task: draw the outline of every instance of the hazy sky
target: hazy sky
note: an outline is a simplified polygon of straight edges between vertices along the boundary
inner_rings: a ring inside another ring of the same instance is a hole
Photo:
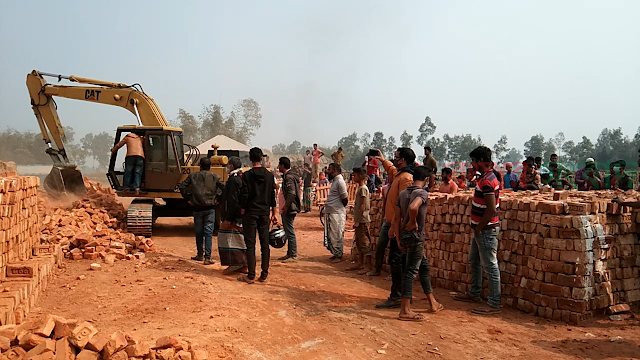
[[[541,132],[548,136],[563,130],[568,140],[586,135],[595,140],[602,127],[620,127],[631,137],[640,123],[640,1],[567,0],[559,1],[369,1],[262,1],[0,1],[0,128],[37,129],[24,79],[31,69],[143,85],[145,91],[157,101],[168,120],[175,118],[179,107],[197,115],[205,104],[220,102],[228,111],[239,98],[256,98],[263,110],[263,125],[252,143],[265,147],[280,142],[335,144],[345,134],[381,131],[398,139],[404,128],[415,134],[426,114],[438,125],[436,135],[466,133],[478,135],[490,146],[505,132],[512,146],[520,147],[534,133]],[[135,117],[123,109],[59,98],[58,107],[63,124],[73,126],[80,137],[87,132],[114,131],[116,126],[136,123]]]

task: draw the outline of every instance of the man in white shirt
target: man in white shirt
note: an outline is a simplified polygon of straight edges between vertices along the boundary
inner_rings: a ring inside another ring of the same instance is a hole
[[[332,184],[325,204],[325,224],[324,245],[333,255],[330,259],[335,263],[341,262],[343,255],[343,240],[345,227],[346,213],[346,207],[348,203],[348,194],[346,184],[341,173],[341,166],[333,163],[328,166],[327,175]]]

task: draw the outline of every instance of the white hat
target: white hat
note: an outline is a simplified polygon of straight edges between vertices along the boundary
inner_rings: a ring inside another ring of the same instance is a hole
[[[587,158],[586,161],[587,163],[594,162],[596,161],[592,158]]]

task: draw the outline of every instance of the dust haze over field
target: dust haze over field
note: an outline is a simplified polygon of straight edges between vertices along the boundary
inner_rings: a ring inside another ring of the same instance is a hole
[[[636,100],[640,94],[640,50],[636,20],[640,3],[631,1],[540,1],[533,3],[507,2],[359,1],[230,3],[205,1],[185,3],[157,2],[152,8],[142,2],[120,7],[110,3],[57,4],[42,2],[35,6],[43,21],[26,21],[33,17],[33,4],[9,3],[0,4],[0,72],[3,78],[0,88],[0,127],[37,130],[24,84],[25,75],[33,69],[143,85],[146,92],[156,99],[168,119],[175,118],[179,107],[197,115],[205,104],[220,103],[229,111],[236,100],[251,97],[259,102],[265,117],[252,143],[268,148],[277,143],[289,144],[294,140],[332,144],[345,134],[381,131],[398,138],[404,128],[414,135],[426,114],[439,126],[435,135],[469,133],[480,135],[486,144],[494,144],[502,133],[509,134],[510,145],[520,147],[535,132],[551,136],[562,130],[568,139],[579,140],[583,134],[594,140],[603,126],[623,128],[625,134],[634,135],[640,113]],[[121,109],[62,99],[58,101],[62,124],[75,128],[78,138],[89,132],[111,132],[118,125],[135,123],[135,118]],[[498,132],[482,124],[489,123],[503,128]]]

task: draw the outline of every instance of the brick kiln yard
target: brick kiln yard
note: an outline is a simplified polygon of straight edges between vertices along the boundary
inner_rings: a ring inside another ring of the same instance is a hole
[[[636,255],[638,245],[622,248],[611,254],[612,279],[586,280],[563,284],[552,297],[541,284],[553,284],[561,274],[566,282],[584,262],[586,250],[576,245],[596,235],[570,231],[572,256],[563,260],[567,266],[553,269],[554,255],[546,259],[544,242],[539,242],[540,252],[518,248],[519,240],[532,241],[537,213],[562,211],[552,207],[529,210],[528,218],[519,220],[529,225],[518,225],[517,201],[511,201],[503,243],[512,245],[511,256],[501,247],[506,289],[504,313],[489,318],[470,314],[473,305],[453,301],[451,289],[463,289],[468,280],[463,265],[466,248],[460,244],[468,230],[455,225],[464,221],[465,208],[449,206],[441,199],[433,202],[445,228],[429,228],[433,239],[428,251],[439,261],[432,263],[436,297],[444,304],[446,310],[435,315],[427,314],[427,321],[419,323],[397,321],[397,310],[375,310],[373,304],[387,298],[390,282],[382,277],[372,278],[344,271],[350,263],[331,264],[322,243],[323,233],[317,210],[296,219],[300,261],[287,265],[272,260],[268,283],[241,284],[232,276],[223,276],[220,265],[207,266],[188,260],[194,253],[192,220],[179,218],[159,219],[152,240],[133,237],[115,229],[120,209],[111,203],[104,212],[91,210],[97,203],[91,200],[76,204],[72,215],[84,220],[69,223],[67,212],[57,215],[43,204],[38,225],[45,231],[39,242],[23,225],[7,233],[7,244],[13,244],[14,235],[18,246],[4,249],[3,264],[39,264],[32,280],[3,279],[3,300],[15,293],[16,302],[22,301],[13,313],[6,312],[2,321],[19,320],[23,325],[0,328],[0,347],[7,359],[72,360],[75,352],[79,360],[96,360],[101,348],[101,358],[119,359],[202,360],[206,354],[209,359],[508,359],[640,358],[640,322],[626,313],[617,322],[601,315],[575,326],[566,323],[602,306],[602,292],[591,281],[610,280],[612,286],[605,295],[617,303],[637,295],[628,275],[638,277],[636,264],[623,264],[631,254]],[[14,192],[13,201],[22,198],[20,211],[1,216],[21,214],[32,220],[35,193],[31,181],[22,181],[2,189],[3,195]],[[83,227],[83,221],[100,228],[90,237],[67,234],[52,224]],[[65,335],[74,343],[82,342],[83,329],[89,334],[97,333],[81,352],[68,345]],[[420,287],[416,282],[414,307],[418,310],[428,308]],[[60,242],[74,260],[62,259],[60,246],[35,246],[47,242]],[[546,317],[548,307],[566,322],[526,314],[526,310]],[[622,225],[631,215],[612,229],[623,236],[631,230]],[[559,223],[542,225],[563,228],[561,220],[545,216],[545,220]],[[39,255],[25,261],[26,251],[34,247]],[[558,240],[547,245],[565,249],[569,244]],[[272,259],[284,255],[285,249],[272,251]],[[89,270],[92,263],[100,263],[101,270]],[[107,246],[113,239],[122,239],[115,247]],[[26,284],[19,293],[12,290],[21,284]],[[2,337],[10,337],[12,350]],[[148,350],[155,345],[169,349]],[[596,221],[599,214],[593,214],[589,221]],[[176,336],[182,343],[164,337]],[[54,319],[47,321],[51,315],[63,317]],[[46,335],[60,340],[45,340]],[[543,270],[543,280],[536,277]],[[448,235],[456,231],[463,236]],[[55,255],[41,254],[51,250]]]
[[[396,310],[378,311],[373,305],[387,296],[390,282],[381,277],[371,278],[346,272],[347,262],[336,265],[328,263],[328,253],[322,246],[322,229],[316,212],[301,215],[296,219],[301,260],[293,265],[272,262],[269,283],[249,285],[238,283],[233,276],[223,276],[219,265],[206,267],[186,259],[193,255],[192,222],[188,219],[160,219],[153,238],[158,251],[149,253],[144,261],[117,261],[112,265],[103,265],[102,271],[89,271],[90,260],[66,261],[64,269],[55,275],[28,318],[36,318],[49,314],[90,321],[102,333],[135,331],[141,338],[151,341],[165,335],[172,335],[195,341],[208,351],[209,358],[256,359],[430,359],[504,359],[508,358],[537,359],[544,356],[553,359],[589,358],[594,359],[640,357],[640,328],[637,320],[612,321],[606,318],[576,326],[532,316],[517,310],[507,309],[497,317],[482,317],[469,314],[472,305],[453,301],[449,291],[437,287],[436,294],[447,310],[429,317],[425,323],[398,322]],[[426,310],[426,302],[416,285],[416,308]],[[285,255],[283,250],[272,251],[272,257]]]

